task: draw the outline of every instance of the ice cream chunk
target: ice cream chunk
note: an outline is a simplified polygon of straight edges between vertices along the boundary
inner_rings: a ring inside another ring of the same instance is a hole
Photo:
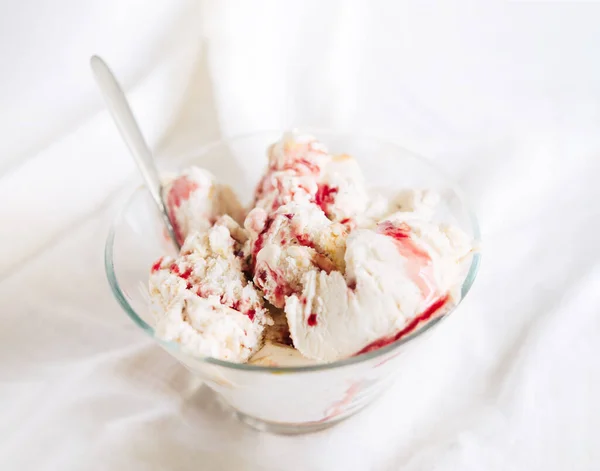
[[[246,216],[245,227],[250,232],[253,275],[254,282],[264,293],[267,300],[277,307],[284,307],[285,297],[297,292],[301,288],[300,281],[306,271],[316,268],[328,270],[343,270],[344,240],[348,231],[342,224],[349,224],[366,206],[367,196],[360,170],[354,159],[346,155],[331,156],[325,147],[311,136],[286,133],[279,142],[270,147],[268,170],[258,185],[255,194],[255,208]]]
[[[232,189],[228,186],[217,183],[212,173],[197,167],[190,167],[177,176],[166,179],[163,183],[163,196],[178,242],[182,245],[186,237],[193,232],[206,230],[211,227],[219,216],[227,214],[239,223],[243,219],[243,209]]]
[[[285,133],[281,140],[270,147],[268,152],[269,160],[267,171],[257,186],[255,193],[255,207],[264,209],[269,214],[275,212],[279,207],[293,202],[302,203],[311,203],[317,206],[333,221],[342,221],[351,219],[364,210],[367,199],[367,195],[361,171],[354,159],[347,155],[331,156],[325,147],[312,136],[293,133]]]
[[[462,262],[471,250],[467,237],[459,230],[427,221],[413,220],[405,214],[397,213],[388,219],[380,222],[374,230],[360,229],[354,231],[347,237],[345,257],[346,272],[314,270],[308,271],[302,279],[303,292],[291,296],[286,300],[285,309],[294,346],[306,357],[324,361],[334,361],[390,343],[407,334],[457,301],[459,297]]]
[[[315,201],[332,221],[338,221],[346,224],[351,222],[366,210],[368,196],[362,172],[356,160],[347,154],[332,156],[325,168],[319,184]]]
[[[191,234],[186,240],[178,258],[163,257],[154,264],[150,278],[150,294],[156,319],[155,331],[157,336],[165,340],[179,343],[183,351],[196,356],[207,356],[235,362],[244,362],[261,347],[264,327],[271,322],[261,295],[243,273],[244,263],[243,245],[246,241],[245,231],[237,223],[227,216],[223,216],[208,230]]]
[[[325,165],[329,162],[330,158],[325,147],[311,136],[307,135],[297,135],[293,133],[287,133],[282,136],[282,139],[271,146],[268,151],[268,166],[255,191],[255,207],[263,209],[269,213],[275,212],[280,206],[293,202],[308,202],[313,201],[318,188],[317,183]]]
[[[314,269],[335,270],[343,270],[345,242],[347,231],[342,224],[331,222],[316,205],[306,202],[294,202],[280,207],[270,216],[262,209],[256,208],[248,214],[245,224],[250,236],[249,250],[252,255],[253,273],[254,282],[262,291],[268,301],[278,308],[284,307],[285,297],[301,291],[301,280],[306,272]]]

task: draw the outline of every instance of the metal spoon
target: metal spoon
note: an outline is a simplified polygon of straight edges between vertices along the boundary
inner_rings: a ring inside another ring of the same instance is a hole
[[[92,56],[90,60],[91,67],[99,87],[104,97],[106,104],[121,135],[128,147],[135,161],[148,189],[162,216],[165,225],[172,241],[179,250],[180,247],[162,197],[162,188],[153,156],[142,134],[123,91],[107,64],[99,56]]]

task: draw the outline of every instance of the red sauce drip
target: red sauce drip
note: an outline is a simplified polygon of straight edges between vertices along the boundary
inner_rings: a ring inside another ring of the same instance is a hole
[[[379,349],[396,341],[415,330],[419,325],[431,319],[437,311],[441,309],[448,300],[448,295],[441,297],[408,323],[406,327],[393,336],[389,337],[384,337],[374,341],[355,354],[355,356]]]
[[[357,224],[355,220],[351,218],[345,218],[340,221],[340,224],[344,225],[348,231],[353,231],[351,230],[355,229]]]
[[[311,161],[305,157],[301,156],[311,150],[310,147],[302,146],[296,149],[291,149],[288,153],[287,159],[279,167],[275,161],[270,166],[270,170],[280,170],[289,172],[295,175],[304,175],[311,174],[318,175],[320,172],[320,166],[316,163]]]
[[[355,290],[357,286],[356,280],[352,280],[348,282],[347,285],[350,290]]]
[[[397,240],[407,239],[410,238],[410,233],[411,229],[406,223],[402,223],[395,225],[389,221],[384,221],[378,225],[378,232],[385,235],[393,238]]]
[[[317,175],[320,173],[320,169],[319,165],[315,164],[316,163],[311,162],[305,158],[300,158],[296,160],[297,164],[304,166],[308,171],[310,173]]]
[[[323,212],[327,213],[327,209],[329,205],[333,204],[336,195],[339,189],[330,186],[326,184],[318,184],[317,191],[314,198],[315,202],[323,211]]]
[[[326,416],[315,423],[322,423],[334,418],[334,417],[338,416],[344,412],[349,404],[351,404],[356,395],[364,388],[362,387],[369,384],[364,380],[360,380],[349,387],[344,394],[344,396],[329,407],[326,411]]]
[[[166,202],[170,219],[177,239],[180,245],[183,244],[185,238],[176,217],[175,210],[181,206],[182,202],[188,200],[192,192],[199,188],[198,184],[184,176],[183,176],[176,179],[173,183],[168,193]]]
[[[285,293],[285,289],[283,285],[279,284],[275,287],[274,294],[274,296],[276,300],[282,298],[284,298],[283,297]]]
[[[249,318],[252,322],[253,321],[256,313],[256,310],[254,309],[249,309],[246,314]]]
[[[270,173],[266,173],[261,179],[258,184],[255,190],[254,202],[254,206],[255,206],[257,201],[261,199],[266,191],[268,185],[269,186],[270,185],[269,178],[270,180],[271,175]]]
[[[259,235],[253,246],[252,255],[254,262],[258,253],[263,248],[266,236],[266,234],[270,228],[273,222],[273,218],[268,218],[264,226],[263,231]]]
[[[237,300],[233,302],[231,306],[232,309],[237,310],[239,311],[240,305],[241,304],[239,300]]]
[[[399,252],[406,260],[406,268],[410,278],[418,287],[423,297],[426,301],[433,298],[435,294],[435,279],[431,259],[428,253],[417,245],[411,237],[411,229],[406,223],[402,223],[395,225],[389,220],[379,224],[377,228],[378,232],[393,239]]]
[[[173,210],[172,208],[168,210],[169,216],[175,237],[177,241],[180,246],[183,245],[185,238],[183,234],[183,232],[176,218],[174,208]]]
[[[289,295],[292,291],[283,278],[280,273],[270,267],[266,264],[262,264],[258,269],[254,280],[257,287],[263,290],[267,299],[276,307],[282,308],[285,301],[285,296]],[[271,291],[270,286],[274,287]]]
[[[181,279],[186,280],[187,280],[191,277],[193,270],[191,267],[187,268],[183,273],[180,271],[180,267],[175,263],[173,263],[170,268],[170,269],[173,274],[178,275]],[[192,289],[192,285],[189,281],[186,286],[187,289]],[[199,295],[200,297],[200,293],[198,293]]]
[[[288,219],[288,220],[292,220],[293,216],[292,214],[287,213],[282,215]]]
[[[275,197],[273,200],[271,207],[271,212],[275,212],[278,208],[284,204],[285,202],[283,195],[288,195],[283,185],[283,182],[279,179],[277,179],[273,187],[272,192],[274,193]]]
[[[168,198],[168,205],[170,206],[179,207],[182,203],[184,201],[189,199],[192,192],[199,188],[198,184],[184,176],[181,176],[174,181],[169,191]]]
[[[159,270],[161,266],[163,259],[163,257],[161,257],[152,265],[151,270],[152,274],[153,273]]]
[[[298,234],[295,236],[298,242],[301,246],[307,246],[305,247],[315,248],[315,247],[314,243],[310,240],[309,236],[305,234]]]
[[[317,314],[315,313],[311,313],[308,318],[307,320],[307,324],[312,327],[317,325]]]

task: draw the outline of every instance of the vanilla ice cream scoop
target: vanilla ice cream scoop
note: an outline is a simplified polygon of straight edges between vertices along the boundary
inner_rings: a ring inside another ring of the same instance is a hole
[[[331,156],[326,147],[312,136],[293,133],[285,133],[282,139],[270,147],[268,152],[269,162],[267,170],[257,187],[255,193],[255,207],[263,209],[269,214],[275,212],[279,207],[293,202],[313,204],[320,208],[329,219],[341,222],[348,222],[366,208],[367,194],[361,171],[356,161],[348,155]]]
[[[397,213],[409,215],[412,220],[432,220],[441,200],[440,195],[435,191],[423,189],[406,189],[398,191],[372,191],[368,198],[364,211],[357,216],[357,226],[364,227],[374,228],[378,222],[396,215]]]
[[[334,271],[310,270],[303,276],[301,293],[290,296],[286,301],[285,310],[294,346],[306,357],[322,361],[333,361],[377,348],[392,342],[411,332],[458,301],[463,258],[467,256],[471,249],[468,239],[460,230],[431,222],[411,220],[409,214],[399,213],[377,224],[375,229],[357,229],[348,236],[345,255],[345,273]]]
[[[163,183],[163,199],[177,239],[181,246],[188,235],[193,232],[206,230],[211,227],[219,216],[226,214],[230,216],[237,222],[241,222],[243,218],[243,209],[232,189],[228,186],[217,183],[212,173],[197,167],[190,167],[177,176],[165,179]]]
[[[207,356],[235,362],[244,362],[261,347],[264,326],[272,321],[264,306],[262,296],[243,273],[244,261],[243,245],[246,241],[245,231],[227,216],[223,216],[208,230],[191,234],[186,240],[177,259],[165,257],[158,260],[152,268],[150,279],[150,295],[156,319],[155,333],[162,339],[179,343],[184,351],[193,355]]]
[[[356,160],[347,154],[339,154],[331,157],[322,173],[315,198],[316,203],[332,221],[337,221],[351,226],[355,224],[355,219],[365,211],[369,199],[362,172]]]
[[[309,135],[298,135],[294,133],[285,133],[280,140],[271,146],[268,151],[268,166],[255,191],[255,207],[263,209],[268,213],[274,212],[281,206],[293,202],[313,202],[318,189],[317,183],[324,168],[330,159],[326,148],[313,137]]]

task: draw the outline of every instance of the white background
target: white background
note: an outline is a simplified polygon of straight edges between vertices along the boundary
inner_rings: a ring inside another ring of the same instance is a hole
[[[393,1],[125,1],[25,0],[0,3],[0,304],[0,464],[1,470],[255,470],[595,470],[600,466],[600,275],[598,230],[600,226],[600,2]],[[151,145],[163,162],[213,139],[253,130],[305,126],[353,130],[387,137],[435,160],[463,184],[481,219],[485,253],[479,278],[461,309],[434,332],[435,345],[407,357],[399,382],[371,408],[325,433],[295,438],[259,434],[237,423],[191,376],[133,326],[110,296],[102,266],[103,243],[110,222],[127,190],[139,182],[136,172],[105,110],[89,71],[89,55],[101,54],[121,79]]]

